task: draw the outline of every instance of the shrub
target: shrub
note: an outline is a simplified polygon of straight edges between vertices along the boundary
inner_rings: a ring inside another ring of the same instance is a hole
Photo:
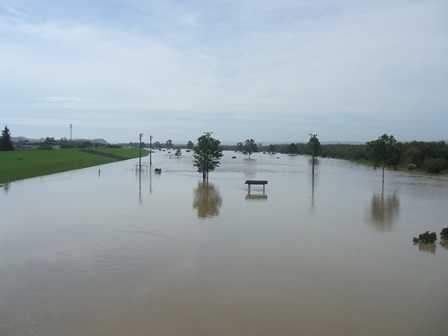
[[[408,163],[410,164],[406,164],[408,165],[406,166],[408,170],[412,170],[417,168],[417,165],[416,165],[412,163]]]
[[[427,231],[424,233],[419,235],[418,241],[422,243],[433,243],[437,240],[437,236],[435,232],[429,233],[429,231]]]
[[[438,159],[430,158],[432,159],[427,159],[423,164],[423,166],[422,166],[425,171],[429,173],[440,173],[446,166],[446,160],[441,158],[436,158]]]
[[[440,233],[442,239],[448,239],[448,227],[445,228],[444,227]]]

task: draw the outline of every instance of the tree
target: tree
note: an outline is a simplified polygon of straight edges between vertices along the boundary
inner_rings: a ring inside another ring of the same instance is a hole
[[[254,152],[258,152],[258,148],[257,145],[253,139],[246,139],[244,143],[242,153],[245,155],[249,155],[249,159],[250,159],[250,155]]]
[[[154,144],[154,148],[158,149],[162,148],[162,146],[159,141],[156,141]]]
[[[288,152],[291,154],[298,154],[298,148],[296,144],[295,143],[291,143],[288,147]]]
[[[194,147],[194,145],[192,141],[188,141],[187,145],[187,149],[193,149]]]
[[[430,159],[428,159],[424,162],[422,167],[426,172],[431,173],[440,173],[446,166],[447,168],[447,163],[445,159],[439,158],[436,159],[432,158]]]
[[[169,149],[173,148],[172,140],[167,140],[166,143],[166,148]]]
[[[243,144],[242,142],[238,142],[237,145],[237,150],[242,152],[243,150],[244,145]]]
[[[377,139],[373,141],[367,142],[367,147],[369,158],[374,164],[374,169],[382,168],[382,178],[384,183],[384,171],[386,167],[392,167],[396,168],[400,161],[401,157],[401,144],[391,135],[384,134]]]
[[[175,153],[175,156],[178,158],[182,155],[181,150],[182,149],[178,148]]]
[[[2,132],[2,135],[0,139],[0,151],[13,151],[14,149],[14,147],[11,140],[11,136],[10,131],[6,125]]]
[[[212,132],[206,132],[201,136],[198,139],[197,145],[194,149],[193,159],[194,166],[197,167],[198,172],[203,174],[203,180],[208,179],[209,171],[213,171],[217,167],[219,167],[220,162],[220,158],[223,156],[222,151],[220,144],[220,141],[215,139],[211,136]]]

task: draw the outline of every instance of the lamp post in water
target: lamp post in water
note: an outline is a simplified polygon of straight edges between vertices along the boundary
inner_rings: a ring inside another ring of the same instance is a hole
[[[142,148],[141,144],[141,140],[143,135],[143,133],[140,133],[139,136],[139,170],[141,173],[141,146]]]
[[[315,156],[315,154],[316,141],[318,141],[317,136],[317,134],[311,134],[311,133],[309,134],[311,138],[310,137],[310,141],[312,144],[312,174],[314,175]]]
[[[150,156],[150,168],[152,165],[152,155],[151,157],[152,151],[152,140],[153,136],[151,134],[150,136],[150,154],[149,152]]]

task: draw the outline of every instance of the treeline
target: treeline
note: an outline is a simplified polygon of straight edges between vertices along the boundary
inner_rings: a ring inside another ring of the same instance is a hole
[[[432,173],[439,173],[448,168],[448,146],[444,141],[436,142],[424,142],[412,141],[414,142],[397,143],[398,154],[399,156],[397,167],[409,169],[417,169]],[[323,157],[328,157],[358,161],[373,162],[372,154],[367,145],[348,145],[338,144],[336,145],[321,145],[319,155]]]
[[[397,147],[399,156],[397,167],[403,169],[403,168],[411,170],[415,169],[433,173],[438,173],[448,169],[448,146],[444,141],[436,142],[432,142],[413,141],[411,142],[397,143]],[[321,157],[335,158],[368,163],[374,162],[373,155],[367,144],[323,144],[317,143],[316,154]],[[258,145],[258,152],[308,155],[312,155],[313,148],[310,143],[290,143],[292,144]],[[231,150],[238,150],[238,146],[223,146],[224,149]]]

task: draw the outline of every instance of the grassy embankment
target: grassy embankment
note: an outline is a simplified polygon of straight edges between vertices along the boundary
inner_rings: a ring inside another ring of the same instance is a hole
[[[0,152],[0,183],[9,182],[34,177],[46,175],[83,168],[135,158],[139,157],[139,149],[111,148],[102,148],[100,149],[93,149],[94,152],[86,152],[82,149],[41,150],[20,151]],[[149,152],[146,150],[142,150],[142,156],[146,156]]]

